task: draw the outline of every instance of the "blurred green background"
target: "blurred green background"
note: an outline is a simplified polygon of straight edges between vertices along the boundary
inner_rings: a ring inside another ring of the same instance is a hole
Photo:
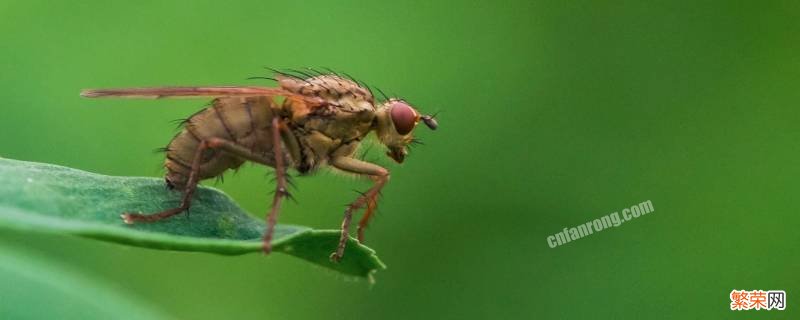
[[[64,236],[0,231],[2,244],[44,258],[151,306],[170,317],[188,319],[251,318],[270,319],[545,318],[792,318],[800,307],[797,193],[800,60],[800,1],[551,1],[473,2],[193,1],[77,2],[0,0],[0,157],[53,163],[111,175],[160,176],[161,156],[151,151],[168,143],[175,129],[168,121],[188,116],[206,103],[201,100],[87,100],[78,97],[81,88],[168,85],[272,85],[266,81],[248,81],[243,78],[268,74],[262,68],[332,67],[406,98],[426,112],[441,110],[439,131],[418,130],[425,143],[402,166],[389,163],[377,148],[374,153],[394,172],[378,216],[366,236],[390,268],[376,275],[376,285],[359,282],[284,255],[231,257],[147,250]],[[297,180],[296,203],[287,204],[280,222],[327,228],[339,227],[342,207],[369,183],[324,173]],[[551,250],[546,236],[649,199],[656,212],[623,225]],[[261,167],[249,166],[219,186],[255,215],[264,216],[272,188]],[[787,290],[787,311],[729,311],[731,289]],[[33,300],[17,309],[59,308],[59,299]]]

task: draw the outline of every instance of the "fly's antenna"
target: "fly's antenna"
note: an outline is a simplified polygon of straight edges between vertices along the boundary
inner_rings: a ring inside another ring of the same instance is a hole
[[[422,114],[421,119],[429,129],[434,130],[438,129],[438,122],[436,119],[438,115],[441,111],[436,111],[434,114],[430,115],[423,115]]]

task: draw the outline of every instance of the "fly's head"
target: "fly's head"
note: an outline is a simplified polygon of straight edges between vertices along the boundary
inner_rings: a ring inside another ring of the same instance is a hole
[[[433,116],[420,114],[416,109],[409,105],[406,101],[399,99],[389,99],[377,108],[375,121],[373,125],[378,137],[382,144],[386,145],[389,150],[386,155],[401,164],[408,153],[408,145],[414,141],[412,133],[419,122],[423,122],[426,126],[432,130],[437,130],[438,124]]]

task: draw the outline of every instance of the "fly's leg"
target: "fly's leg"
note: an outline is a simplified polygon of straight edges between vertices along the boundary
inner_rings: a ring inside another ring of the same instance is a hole
[[[273,152],[275,156],[274,163],[277,185],[271,209],[267,216],[267,227],[263,239],[263,250],[266,254],[270,253],[272,248],[271,243],[274,229],[283,198],[289,196],[286,179],[286,167],[284,162],[283,151],[281,145],[282,140],[280,123],[278,117],[273,117],[272,124]],[[227,140],[217,138],[209,140],[208,145],[213,148],[218,148],[242,158],[269,166],[271,160],[243,146]]]
[[[265,254],[269,254],[272,248],[271,243],[274,229],[280,209],[283,198],[289,196],[286,185],[286,171],[281,143],[281,129],[279,125],[278,117],[273,117],[272,124],[273,152],[275,156],[276,190],[273,199],[273,203],[267,218],[267,227],[263,239],[263,250]]]
[[[281,138],[283,139],[286,149],[286,153],[291,157],[295,164],[299,166],[303,166],[301,155],[301,148],[298,141],[296,137],[287,126],[282,124],[280,127]]]
[[[364,234],[365,230],[368,225],[370,220],[374,215],[375,211],[377,207],[377,200],[378,194],[376,194],[368,200],[367,207],[363,216],[359,223],[357,230],[357,238],[360,243],[364,243]]]
[[[374,181],[373,186],[354,201],[346,207],[341,228],[341,233],[339,243],[335,252],[331,254],[330,259],[336,263],[342,258],[347,241],[349,237],[349,227],[352,217],[353,212],[359,209],[366,207],[369,215],[372,215],[377,197],[383,187],[389,181],[389,170],[374,164],[356,159],[347,157],[336,157],[331,160],[331,165],[341,170],[357,174],[370,176]],[[361,220],[365,226],[368,218]]]
[[[200,142],[194,156],[188,181],[186,185],[180,206],[157,213],[151,214],[123,213],[121,216],[124,222],[128,224],[132,224],[138,222],[155,222],[173,216],[189,209],[191,205],[191,200],[198,184],[202,155],[206,149],[218,149],[248,160],[266,165],[270,165],[270,160],[264,156],[256,153],[247,148],[236,143],[228,140],[217,138],[210,138]]]
[[[189,178],[184,191],[180,206],[160,212],[152,214],[124,213],[120,216],[126,224],[132,224],[136,222],[154,222],[173,216],[189,209],[192,197],[197,187],[199,171],[203,152],[210,147],[208,141],[204,140],[199,145],[196,151],[193,159]]]

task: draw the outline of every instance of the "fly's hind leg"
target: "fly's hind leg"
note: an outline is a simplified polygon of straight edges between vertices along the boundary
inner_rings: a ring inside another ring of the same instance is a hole
[[[121,216],[124,222],[128,224],[132,224],[138,222],[155,222],[173,216],[189,209],[191,205],[192,196],[196,190],[199,178],[199,172],[201,165],[202,156],[205,150],[210,149],[217,149],[247,160],[270,166],[272,161],[268,158],[232,141],[218,138],[210,138],[200,142],[194,156],[188,181],[186,185],[180,206],[160,212],[152,214],[124,213]]]
[[[340,239],[336,251],[329,256],[332,261],[337,262],[342,258],[347,241],[349,237],[349,227],[352,217],[353,212],[359,209],[366,207],[366,213],[359,226],[359,238],[363,240],[363,229],[366,225],[374,210],[376,205],[376,201],[380,191],[389,179],[389,170],[374,164],[356,159],[342,156],[331,159],[331,165],[341,170],[361,175],[366,175],[372,178],[374,182],[373,186],[354,201],[346,207],[342,224]]]
[[[155,222],[178,214],[189,209],[191,204],[192,197],[197,187],[202,156],[205,150],[211,147],[208,139],[200,142],[194,155],[191,167],[189,178],[184,191],[180,206],[156,213],[152,214],[124,213],[120,216],[126,224],[132,224],[138,222]]]

